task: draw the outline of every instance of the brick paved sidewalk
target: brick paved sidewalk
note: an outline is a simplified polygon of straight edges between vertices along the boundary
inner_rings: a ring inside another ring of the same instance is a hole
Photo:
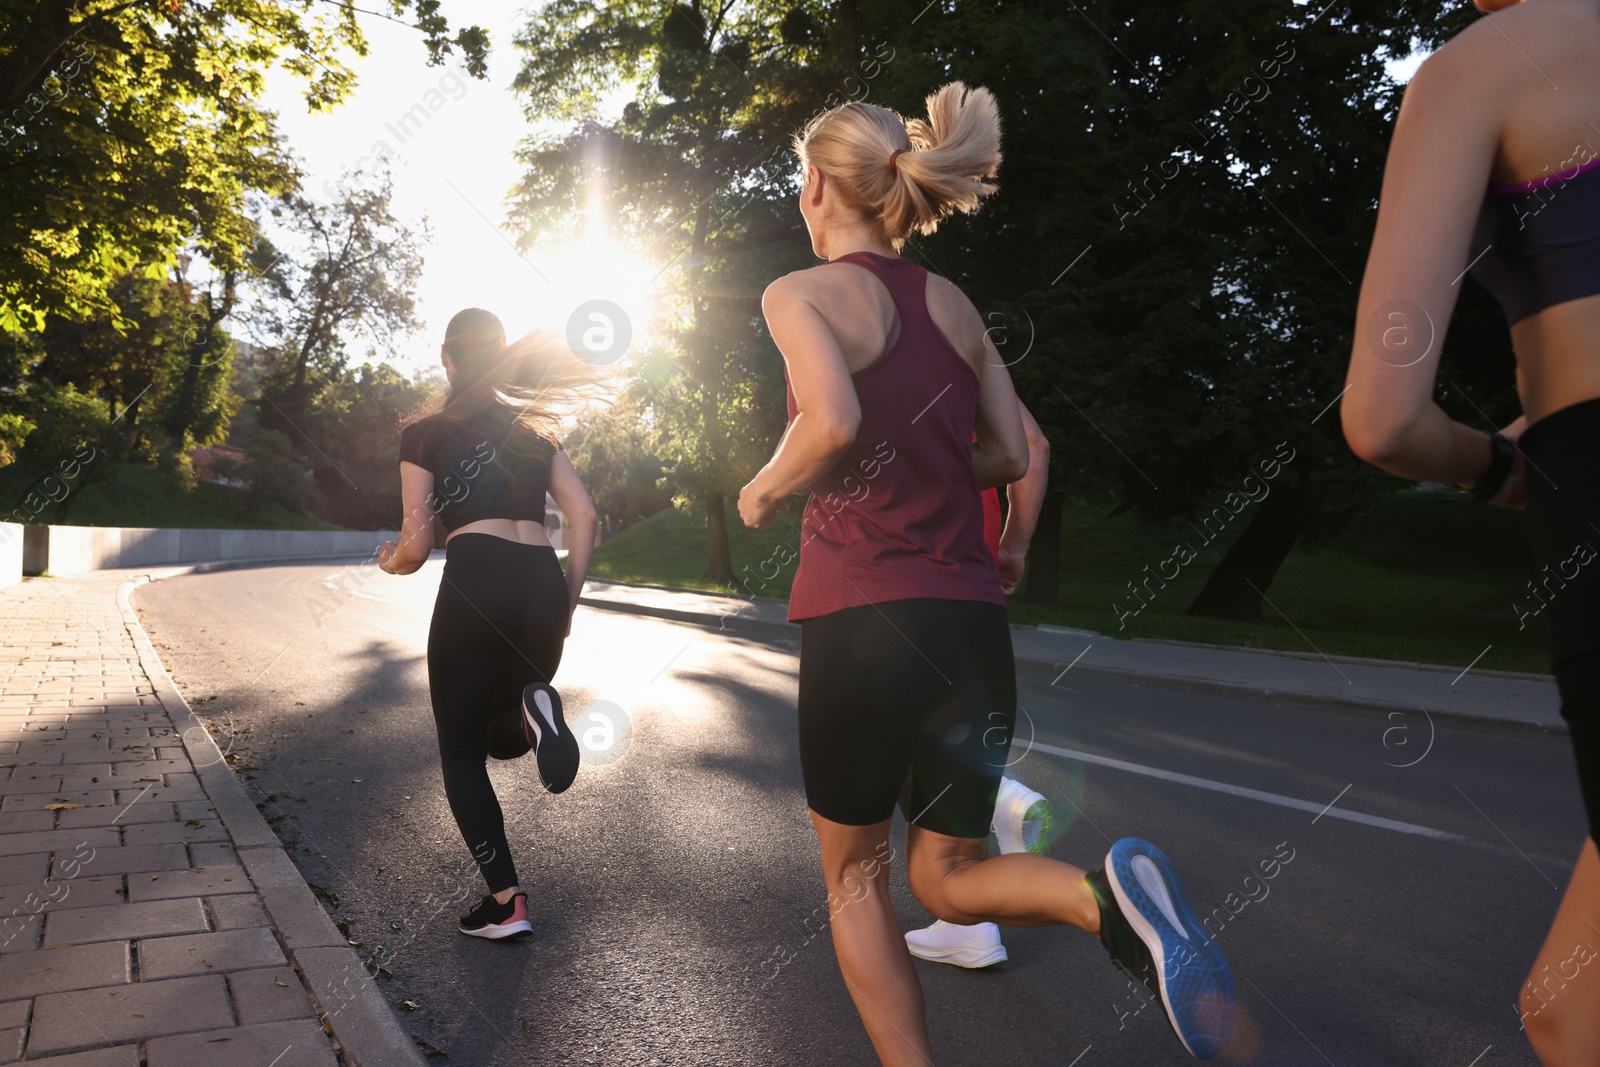
[[[177,694],[126,601],[135,576],[122,571],[32,580],[0,591],[0,1064],[20,1061],[70,1067],[247,1067],[420,1063],[419,1054],[228,768],[222,754]]]

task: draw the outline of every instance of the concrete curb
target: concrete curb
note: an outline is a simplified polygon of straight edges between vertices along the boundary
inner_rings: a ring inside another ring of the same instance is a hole
[[[195,573],[201,564],[128,580],[118,588],[118,602],[124,622],[134,640],[140,663],[176,727],[205,792],[232,841],[282,942],[312,991],[324,1026],[343,1050],[347,1063],[362,1067],[396,1064],[424,1065],[426,1061],[368,975],[359,956],[333,924],[228,765],[224,755],[177,689],[131,605],[131,592],[144,583],[177,574]],[[211,569],[258,565],[262,561],[228,561]]]
[[[1397,710],[1414,716],[1418,706],[1407,702],[1387,702],[1306,693],[1278,688],[1254,686],[1206,678],[1144,674],[1129,669],[1081,664],[1074,671],[1134,685],[1141,685],[1346,714],[1383,717]],[[1569,736],[1565,723],[1549,724],[1506,717],[1494,717],[1454,711],[1428,709],[1426,713],[1434,723],[1507,736],[1565,742]],[[1055,671],[1066,665],[1060,661],[1045,661],[1019,657],[1016,661],[1017,668],[1044,671]]]
[[[157,567],[152,567],[148,572],[148,580],[153,581],[192,574],[201,574],[250,568],[304,564],[336,563],[340,562],[373,560],[375,566],[376,558],[373,553],[359,554],[343,554],[309,557],[267,557],[252,559],[204,562]]]
[[[1144,674],[1124,668],[1081,664],[1074,669],[1079,673],[1129,683],[1349,714],[1384,716],[1397,709],[1414,715],[1416,707],[1408,702],[1384,702],[1355,698],[1319,695],[1196,677]],[[714,622],[718,629],[798,635],[798,624],[753,618],[741,618],[738,614],[718,615],[583,596],[578,601],[583,606],[710,627]],[[1566,741],[1569,735],[1564,722],[1552,725],[1526,720],[1429,709],[1428,713],[1437,723],[1484,732],[1543,740]],[[1066,663],[1018,657],[1015,663],[1020,670],[1057,671]],[[1431,666],[1389,661],[1361,661],[1352,661],[1399,668],[1442,669]],[[1494,672],[1506,677],[1545,680],[1547,676]],[[701,595],[718,595],[701,590],[680,590]],[[1150,642],[1187,647],[1184,642]],[[1240,651],[1230,646],[1204,646]],[[644,586],[655,590],[670,587]],[[632,583],[611,582],[614,586]],[[728,598],[744,602],[745,598]]]
[[[1194,648],[1235,652],[1243,651],[1261,655],[1268,655],[1311,662],[1323,662],[1394,669],[1407,669],[1444,674],[1458,674],[1458,667],[1410,661],[1403,661],[1339,655],[1326,655],[1279,649],[1252,648],[1196,642],[1189,642],[1149,638],[1131,638],[1129,643],[1156,644],[1181,648]],[[1523,681],[1536,681],[1555,684],[1555,675],[1548,673],[1475,668],[1474,673],[1481,676]],[[1094,631],[1093,636],[1106,636]]]

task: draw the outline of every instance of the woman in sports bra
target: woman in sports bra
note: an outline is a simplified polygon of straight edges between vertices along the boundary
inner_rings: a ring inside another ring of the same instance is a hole
[[[834,942],[844,979],[882,1063],[920,1066],[932,1061],[921,991],[889,894],[890,819],[909,772],[907,863],[912,890],[933,916],[954,924],[1073,925],[1099,935],[1114,961],[1148,986],[1188,1050],[1207,1059],[1226,1045],[1233,1024],[1234,990],[1227,963],[1191,912],[1169,860],[1149,842],[1123,838],[1093,873],[1034,854],[987,857],[986,842],[1016,711],[1014,664],[999,571],[984,541],[980,489],[1016,481],[1027,471],[1028,452],[1016,394],[974,306],[956,287],[897,254],[909,234],[930,233],[952,212],[976,209],[1000,163],[998,114],[991,94],[953,82],[928,98],[928,119],[908,122],[882,107],[852,102],[817,116],[795,140],[804,173],[799,205],[823,265],[780,278],[764,293],[763,312],[787,366],[789,425],[772,459],[740,493],[740,516],[751,526],[786,525],[801,547],[788,615],[800,622],[799,745],[807,799],[820,847]],[[803,512],[783,515],[789,495],[811,490]]]
[[[535,750],[540,777],[550,792],[564,792],[577,774],[579,753],[551,684],[588,569],[596,525],[594,506],[565,452],[549,431],[595,379],[596,372],[561,348],[532,335],[508,347],[499,319],[483,309],[467,309],[452,317],[440,352],[450,388],[405,422],[401,432],[400,466],[405,517],[400,539],[382,546],[378,563],[391,574],[411,574],[424,565],[435,544],[435,523],[443,528],[446,556],[428,639],[429,682],[447,799],[462,836],[477,862],[490,893],[459,923],[462,934],[493,939],[525,935],[533,929],[506,838],[502,812],[487,772],[486,756],[509,759]],[[571,523],[565,576],[544,527],[547,490]]]
[[[1600,127],[1600,0],[1478,1],[1482,18],[1422,63],[1406,90],[1386,165],[1377,223],[1363,284],[1342,417],[1346,438],[1358,456],[1398,476],[1471,488],[1477,501],[1525,509],[1537,563],[1560,577],[1546,588],[1553,665],[1576,757],[1590,828],[1553,925],[1520,995],[1520,1019],[1543,1064],[1591,1067],[1600,1062],[1600,963],[1572,968],[1575,945],[1595,945],[1600,922],[1600,667],[1600,380]],[[1432,399],[1442,341],[1464,273],[1469,272],[1501,302],[1510,324],[1523,416],[1497,434],[1452,421]]]

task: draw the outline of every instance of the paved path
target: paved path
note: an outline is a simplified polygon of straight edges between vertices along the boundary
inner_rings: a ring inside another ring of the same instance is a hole
[[[1543,675],[1480,671],[1467,664],[1446,667],[1323,655],[1310,646],[1303,655],[1149,640],[1117,640],[1097,633],[1044,626],[1012,626],[1012,640],[1019,668],[1107,676],[1130,682],[1340,711],[1387,713],[1395,709],[1440,721],[1525,735],[1566,732],[1553,679]],[[591,581],[582,602],[592,607],[697,623],[717,622],[722,629],[793,629],[786,619],[787,601],[722,595],[692,590]]]
[[[226,1067],[417,1063],[421,1056],[367,980],[359,958],[318,904],[212,741],[177,693],[128,606],[127,591],[138,581],[130,573],[102,572],[69,578],[32,579],[0,591],[0,931],[0,1064],[21,1060],[70,1067]]]
[[[411,1032],[473,1067],[861,1067],[872,1055],[837,968],[797,757],[794,629],[740,630],[582,608],[556,680],[586,757],[572,790],[550,796],[528,758],[491,764],[520,877],[532,900],[535,937],[509,946],[461,937],[450,919],[483,892],[442,795],[423,653],[441,566],[436,560],[412,576],[358,575],[337,565],[288,565],[177,578],[140,588],[133,600],[196,710],[255,767],[250,785],[307,880],[325,888],[352,934],[390,962],[378,985]],[[1555,909],[1586,827],[1570,749],[1561,736],[1518,737],[1408,717],[1345,713],[1139,684],[1083,669],[1098,645],[1074,669],[1021,670],[1018,697],[1026,714],[1009,770],[1055,804],[1052,855],[1085,866],[1100,863],[1111,839],[1131,833],[1161,843],[1235,965],[1246,1021],[1222,1062],[1269,1067],[1536,1067],[1514,1010],[1517,989]],[[982,972],[918,963],[942,1067],[1149,1067],[1191,1063],[1155,1011],[1108,965],[1097,941],[1074,930],[1005,930],[1009,962]],[[896,863],[892,899],[907,927],[929,922]]]

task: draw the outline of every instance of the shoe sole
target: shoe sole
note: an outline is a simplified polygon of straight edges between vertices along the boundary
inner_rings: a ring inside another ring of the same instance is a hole
[[[1008,960],[1007,950],[1002,945],[975,959],[961,957],[961,950],[944,951],[919,949],[908,942],[908,950],[912,956],[930,962],[947,964],[968,969],[979,969],[991,966]]]
[[[1049,852],[1050,837],[1053,826],[1053,810],[1047,797],[1027,788],[1014,780],[1004,779],[1012,782],[1023,792],[1031,796],[1018,825],[1015,840],[1011,840],[1009,828],[1002,834],[998,818],[990,829],[995,835],[1002,854],[1020,853],[1047,856]],[[1028,844],[1027,822],[1035,822],[1038,828],[1032,844]]]
[[[1177,1036],[1191,1055],[1203,1060],[1211,1059],[1226,1045],[1233,1032],[1237,996],[1230,969],[1219,947],[1210,937],[1188,903],[1170,860],[1153,844],[1128,837],[1116,843],[1106,857],[1108,881],[1121,911],[1149,950],[1156,966],[1162,1005]],[[1135,859],[1146,858],[1159,875],[1175,917],[1193,936],[1185,937],[1135,875]]]
[[[550,793],[562,793],[573,783],[579,766],[579,745],[564,721],[559,694],[550,686],[540,683],[526,686],[522,697],[523,727],[536,754],[536,761],[542,782]],[[546,705],[540,705],[539,696],[546,697]]]
[[[458,926],[459,932],[467,936],[495,940],[516,938],[533,934],[531,923],[527,920],[518,920],[507,924],[493,924],[475,929],[469,929],[463,926]]]

